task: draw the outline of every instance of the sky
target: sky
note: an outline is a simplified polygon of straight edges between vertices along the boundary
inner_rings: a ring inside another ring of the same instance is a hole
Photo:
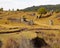
[[[4,10],[15,9],[15,10],[19,8],[20,9],[22,9],[33,6],[46,5],[50,4],[48,5],[52,4],[50,5],[55,4],[60,4],[60,0],[0,0],[0,8],[4,8]]]

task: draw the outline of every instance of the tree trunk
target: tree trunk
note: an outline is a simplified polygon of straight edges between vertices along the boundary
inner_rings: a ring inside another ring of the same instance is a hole
[[[40,19],[42,17],[42,13],[39,17]]]

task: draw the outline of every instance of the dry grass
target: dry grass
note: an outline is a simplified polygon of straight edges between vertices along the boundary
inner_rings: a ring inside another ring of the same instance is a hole
[[[58,18],[56,18],[56,16],[60,15],[60,13],[53,13],[53,15],[47,18],[40,18],[40,19],[37,19],[36,16],[38,16],[38,14],[36,12],[4,12],[0,14],[0,18],[2,18],[2,19],[0,19],[0,32],[2,32],[2,31],[13,31],[13,30],[17,30],[22,28],[28,28],[28,29],[31,29],[31,28],[51,28],[51,29],[60,29],[60,20],[58,20]],[[2,48],[26,48],[29,47],[29,48],[33,48],[33,47],[31,47],[32,45],[29,44],[28,42],[30,41],[28,39],[31,39],[36,37],[36,33],[35,32],[36,32],[36,30],[33,30],[33,31],[23,31],[22,33],[13,33],[13,34],[0,34],[0,39],[3,41],[3,47]],[[40,38],[42,38],[47,41],[46,42],[52,46],[52,48],[60,48],[60,43],[59,43],[60,42],[60,30],[40,30],[40,34],[39,35]],[[27,18],[28,21],[33,20],[35,24],[35,25],[29,25],[25,23],[22,23],[22,22],[12,22],[7,20],[7,18],[11,17],[10,18],[16,18],[19,19],[22,18],[23,16],[25,16],[25,18]],[[50,23],[49,20],[53,20],[53,25],[50,25]],[[32,13],[36,13],[36,15],[35,16],[31,16]],[[23,35],[24,37],[21,38],[21,35]],[[17,27],[17,29],[13,29],[13,28],[16,28]],[[11,30],[8,29],[11,29]],[[24,45],[21,44],[24,44]],[[24,47],[21,47],[24,46]],[[22,43],[20,44],[20,43]],[[12,29],[11,28],[12,28]],[[26,37],[26,38],[25,37]],[[28,45],[29,44],[29,45]],[[27,45],[28,45],[28,46]]]
[[[6,44],[5,47],[8,48],[33,48],[33,46],[30,41],[30,40],[26,38],[21,36],[21,38],[12,38],[8,39]]]

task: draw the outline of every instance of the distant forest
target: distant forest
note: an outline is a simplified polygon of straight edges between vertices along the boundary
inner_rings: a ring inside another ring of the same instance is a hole
[[[59,10],[60,12],[60,4],[56,4],[58,5],[46,5],[34,6],[23,9],[23,11],[36,11],[41,7],[43,7],[47,9],[48,11],[52,10],[56,11],[54,10]]]

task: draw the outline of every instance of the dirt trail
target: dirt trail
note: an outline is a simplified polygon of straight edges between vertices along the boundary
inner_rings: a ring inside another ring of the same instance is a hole
[[[19,29],[14,31],[8,31],[0,32],[0,34],[5,34],[16,33],[24,31],[28,31],[39,30],[59,30],[60,32],[60,29],[49,29],[45,28],[47,29],[43,28],[36,28],[32,29],[24,28],[23,29]]]

